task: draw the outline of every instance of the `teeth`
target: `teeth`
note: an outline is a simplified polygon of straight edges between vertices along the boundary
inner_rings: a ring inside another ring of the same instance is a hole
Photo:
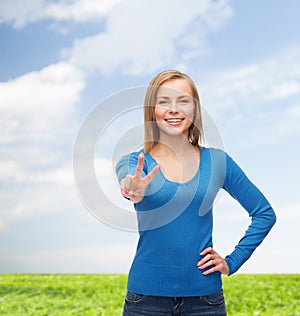
[[[180,122],[183,120],[181,119],[168,119],[167,121],[171,123],[175,123]]]

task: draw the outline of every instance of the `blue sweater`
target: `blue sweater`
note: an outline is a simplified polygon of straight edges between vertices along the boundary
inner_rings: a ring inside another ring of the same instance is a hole
[[[160,296],[201,296],[215,293],[222,289],[221,273],[217,272],[204,276],[202,270],[198,270],[197,263],[201,258],[200,253],[205,248],[213,246],[212,236],[213,222],[213,202],[219,190],[224,189],[245,208],[252,220],[244,236],[239,242],[232,253],[225,258],[228,264],[231,274],[237,271],[263,240],[274,224],[276,219],[273,209],[263,195],[247,177],[241,169],[228,154],[221,150],[202,147],[198,171],[192,179],[184,183],[173,182],[166,179],[160,170],[147,188],[144,199],[138,203],[134,204],[137,213],[139,232],[139,239],[135,256],[128,277],[128,290],[135,293]],[[116,170],[119,181],[129,174],[134,175],[139,152],[135,152],[121,158],[117,165]],[[143,176],[147,175],[157,163],[149,153],[145,153]]]

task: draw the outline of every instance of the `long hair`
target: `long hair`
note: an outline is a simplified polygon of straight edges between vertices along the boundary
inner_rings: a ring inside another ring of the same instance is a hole
[[[191,89],[192,90],[192,94],[194,106],[194,114],[193,121],[189,129],[189,141],[194,145],[196,145],[203,139],[202,117],[201,118],[200,100],[197,88],[195,84],[189,76],[176,70],[168,70],[160,73],[152,79],[148,86],[145,97],[144,102],[144,152],[148,152],[158,143],[159,139],[159,129],[156,123],[155,114],[155,107],[158,88],[167,81],[178,79],[184,79]]]

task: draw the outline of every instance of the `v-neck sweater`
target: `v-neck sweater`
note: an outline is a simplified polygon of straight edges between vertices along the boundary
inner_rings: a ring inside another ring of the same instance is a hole
[[[194,177],[184,183],[169,181],[160,170],[148,186],[142,201],[134,204],[138,220],[139,238],[135,256],[128,277],[128,291],[148,295],[177,297],[182,296],[202,296],[217,293],[222,287],[221,273],[217,271],[211,274],[203,275],[204,270],[199,270],[196,265],[201,258],[200,252],[208,247],[213,247],[212,233],[213,229],[213,204],[216,196],[220,189],[226,190],[233,198],[237,200],[248,213],[251,218],[251,222],[244,236],[238,243],[232,253],[225,257],[231,274],[235,273],[249,257],[266,236],[276,221],[276,216],[270,204],[259,189],[255,186],[232,158],[224,150],[201,147],[199,167]],[[140,151],[126,155],[121,158],[116,167],[116,171],[119,182],[128,174],[134,175]],[[156,160],[148,153],[144,153],[145,158],[142,177],[148,174],[157,164]]]

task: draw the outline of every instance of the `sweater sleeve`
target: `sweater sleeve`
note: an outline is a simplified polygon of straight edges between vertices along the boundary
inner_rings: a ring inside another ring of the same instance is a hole
[[[251,218],[251,222],[243,237],[239,242],[232,253],[225,258],[230,270],[230,275],[236,272],[251,255],[267,235],[276,221],[276,216],[270,204],[261,192],[248,178],[239,166],[234,161],[231,157],[227,155],[226,160],[226,173],[223,187],[232,197],[236,199],[249,214]]]

